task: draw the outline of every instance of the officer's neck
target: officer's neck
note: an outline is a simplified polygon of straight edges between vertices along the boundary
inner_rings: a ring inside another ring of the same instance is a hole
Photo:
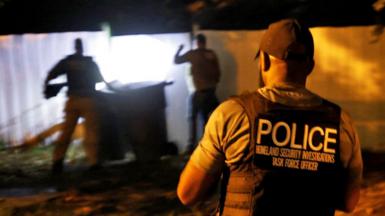
[[[266,72],[266,77],[267,79],[266,86],[272,86],[278,83],[291,83],[296,85],[305,87],[306,85],[307,76],[306,76],[302,73],[300,73],[296,71],[289,71],[288,68],[283,65],[279,66],[273,65],[270,67],[269,71]]]
[[[291,84],[297,86],[306,87],[306,77],[292,76],[287,76],[287,74],[282,74],[269,77],[268,81],[267,79],[266,81],[266,86],[273,87],[271,86],[275,86],[278,84],[284,84],[282,83]]]

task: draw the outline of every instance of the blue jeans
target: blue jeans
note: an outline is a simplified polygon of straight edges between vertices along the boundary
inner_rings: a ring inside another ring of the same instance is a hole
[[[206,124],[208,120],[210,115],[218,105],[219,103],[215,93],[216,89],[214,88],[196,91],[190,95],[189,100],[188,108],[189,132],[189,141],[187,150],[191,152],[195,148],[197,140],[197,126],[198,126],[197,122],[199,117],[201,118],[204,124]],[[198,128],[203,129],[204,125]]]

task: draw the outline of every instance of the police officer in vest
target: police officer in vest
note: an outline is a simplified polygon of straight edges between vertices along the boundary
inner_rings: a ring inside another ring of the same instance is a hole
[[[53,151],[53,155],[52,174],[55,175],[62,173],[63,169],[65,155],[71,141],[71,138],[80,117],[85,119],[85,137],[84,144],[87,158],[89,162],[91,171],[101,168],[98,159],[98,151],[100,127],[99,124],[95,84],[104,81],[98,66],[93,60],[92,57],[83,55],[83,44],[81,38],[76,38],[74,42],[75,53],[66,57],[58,62],[49,72],[45,80],[44,85],[47,87],[50,81],[62,75],[66,75],[68,88],[67,94],[68,98],[64,110],[65,114],[63,127],[60,135],[55,143],[55,147]]]
[[[207,124],[204,135],[181,174],[177,190],[178,197],[184,205],[193,205],[206,198],[209,191],[216,187],[217,182],[221,181],[221,191],[217,213],[221,215],[241,216],[246,215],[313,215],[331,216],[338,210],[349,212],[353,211],[359,199],[363,165],[358,137],[349,115],[337,105],[324,99],[305,88],[307,78],[314,66],[313,56],[314,52],[313,38],[308,28],[295,19],[285,19],[270,24],[261,41],[258,53],[261,75],[264,85],[256,91],[238,96],[225,101],[214,111]]]

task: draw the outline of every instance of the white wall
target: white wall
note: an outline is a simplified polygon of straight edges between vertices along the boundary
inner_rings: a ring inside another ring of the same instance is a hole
[[[85,54],[92,56],[98,64],[104,77],[109,81],[119,78],[127,82],[137,82],[144,78],[156,78],[158,82],[162,80],[173,81],[172,85],[165,87],[167,105],[166,109],[168,133],[169,140],[178,144],[178,146],[182,151],[187,142],[188,133],[186,113],[188,90],[186,79],[189,71],[189,64],[175,65],[173,61],[173,57],[180,44],[185,44],[185,51],[191,49],[190,33],[124,36],[109,38],[104,32],[73,32],[70,33],[32,34],[0,36],[0,139],[11,145],[19,145],[28,138],[37,134],[62,121],[65,96],[65,90],[56,97],[45,100],[43,96],[43,83],[48,71],[61,59],[67,55],[72,54],[74,50],[73,41],[76,37],[81,37],[83,41]]]
[[[184,44],[184,52],[191,49],[190,34],[186,33],[176,33],[174,34],[131,35],[111,37],[110,58],[110,69],[113,70],[108,73],[106,77],[112,77],[126,83],[131,83],[147,81],[155,81],[159,82],[164,80],[173,82],[174,83],[165,87],[165,93],[167,102],[166,115],[168,137],[169,141],[176,143],[182,152],[187,142],[188,132],[188,128],[186,115],[187,111],[188,83],[189,64],[175,65],[173,61],[176,52],[180,44]]]
[[[384,54],[385,42],[383,36],[376,38],[371,34],[373,27],[363,27],[335,28],[328,27],[318,28],[312,28],[315,44],[315,58],[316,66],[308,81],[308,87],[315,92],[324,97],[339,104],[351,114],[357,126],[362,143],[364,149],[385,151],[385,143],[383,136],[385,129],[385,92],[383,67],[385,68]],[[41,86],[47,72],[59,59],[72,52],[73,38],[80,36],[86,39],[85,50],[87,54],[94,56],[104,72],[108,69],[108,65],[104,60],[109,53],[107,36],[102,33],[69,33],[7,36],[0,36],[0,118],[1,138],[11,139],[16,144],[24,137],[37,131],[52,123],[52,119],[60,119],[62,114],[61,98],[53,99],[48,102],[42,99]],[[256,51],[263,31],[203,31],[207,36],[208,47],[214,49],[218,54],[222,70],[222,77],[218,89],[218,95],[222,101],[231,95],[256,89],[258,82],[258,64],[254,59]],[[164,35],[152,35],[167,45],[171,51],[167,53],[170,65],[170,70],[166,75],[166,79],[174,80],[174,84],[166,87],[168,136],[170,141],[176,142],[181,151],[186,147],[188,132],[186,114],[188,87],[186,80],[189,70],[189,64],[176,65],[172,64],[172,56],[182,42],[185,46],[185,50],[191,48],[190,33]],[[154,61],[148,58],[148,65]]]
[[[76,37],[80,37],[84,39],[85,54],[94,56],[96,60],[100,62],[100,65],[103,69],[103,64],[102,59],[108,44],[107,36],[101,32],[78,32],[76,33],[29,34],[21,35],[14,35],[0,36],[0,139],[11,145],[17,145],[22,143],[25,139],[38,133],[61,120],[62,116],[63,104],[65,97],[62,93],[57,97],[47,100],[43,99],[43,83],[49,69],[53,67],[60,59],[69,54],[73,53],[74,47],[73,41]]]

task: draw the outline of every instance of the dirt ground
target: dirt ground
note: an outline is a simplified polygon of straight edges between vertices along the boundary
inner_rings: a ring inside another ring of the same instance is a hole
[[[60,176],[53,177],[49,174],[51,151],[51,147],[37,147],[27,150],[0,151],[0,216],[97,216],[101,215],[112,216],[144,216],[163,215],[168,216],[209,215],[215,208],[214,198],[192,209],[183,206],[176,196],[175,189],[180,172],[187,158],[182,156],[167,156],[156,162],[141,163],[129,160],[106,164],[103,169],[96,171],[89,171],[85,165],[84,156],[76,146],[69,150],[65,173]],[[336,216],[344,216],[348,215],[359,216],[372,215],[385,216],[385,154],[377,154],[364,152],[365,169],[364,182],[362,186],[362,196],[358,206],[352,214],[345,214],[337,211]]]

